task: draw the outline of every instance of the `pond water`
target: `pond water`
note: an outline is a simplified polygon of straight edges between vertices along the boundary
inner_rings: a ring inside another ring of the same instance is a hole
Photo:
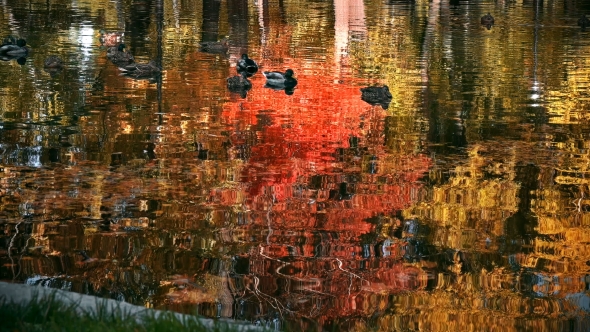
[[[113,298],[145,306],[248,321],[278,329],[311,330],[526,331],[584,331],[590,323],[590,33],[576,24],[583,13],[590,14],[590,5],[584,1],[528,1],[228,0],[27,1],[5,0],[0,8],[0,37],[25,38],[29,51],[25,58],[0,57],[0,257],[0,279]],[[107,56],[107,48],[121,41],[139,64],[154,60],[162,73],[128,78]],[[236,62],[244,52],[257,62],[260,70],[250,78],[253,88],[235,93],[228,90],[226,78],[236,75]],[[293,90],[267,88],[263,71],[284,71],[291,68],[298,83]],[[391,96],[369,103],[361,98],[361,87],[388,85]],[[57,55],[64,61],[61,69],[43,68],[48,55]],[[200,43],[226,39],[229,45],[205,52]],[[493,27],[481,26],[480,18],[488,12],[495,18]]]

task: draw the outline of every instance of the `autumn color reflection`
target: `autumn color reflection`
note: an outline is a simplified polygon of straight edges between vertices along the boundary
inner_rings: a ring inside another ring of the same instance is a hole
[[[42,1],[8,2],[0,11],[5,20],[0,33],[23,36],[34,50],[22,66],[13,61],[0,64],[0,278],[108,297],[152,307],[244,320],[278,329],[288,325],[295,330],[385,330],[476,331],[498,328],[508,331],[582,330],[588,323],[588,172],[588,34],[576,25],[579,15],[568,2],[491,1],[258,0],[130,1]],[[161,58],[162,76],[153,81],[123,77],[100,41],[101,30],[118,32],[139,63]],[[236,62],[245,53],[260,66],[247,91],[229,91],[226,79],[237,74]],[[291,68],[298,83],[292,90],[266,88],[262,71],[284,71]],[[388,85],[387,103],[363,101],[360,88]],[[64,68],[54,76],[43,70],[43,60],[52,53],[64,59]],[[480,17],[489,12],[496,18],[491,30],[480,24]]]

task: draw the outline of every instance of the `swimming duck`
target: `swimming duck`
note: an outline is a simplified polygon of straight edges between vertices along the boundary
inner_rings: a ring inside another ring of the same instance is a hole
[[[266,86],[271,87],[283,89],[286,88],[294,88],[297,84],[297,80],[291,76],[295,75],[292,69],[287,69],[285,73],[279,72],[263,72],[263,74],[266,78]]]
[[[130,52],[125,51],[126,45],[122,43],[115,47],[110,47],[107,51],[107,58],[113,63],[118,66],[123,66],[134,62],[134,57]]]
[[[124,34],[125,33],[117,32],[107,32],[104,30],[100,30],[100,35],[99,40],[101,44],[107,47],[114,47],[118,45],[122,41]]]
[[[62,68],[63,64],[63,62],[59,56],[53,55],[51,55],[47,57],[44,62],[44,68],[49,68],[58,69]]]
[[[245,72],[250,76],[257,72],[258,68],[258,67],[257,63],[253,60],[249,58],[247,54],[242,54],[241,59],[238,60],[237,67],[238,72]]]
[[[9,57],[24,57],[29,54],[28,53],[28,49],[26,46],[26,41],[23,39],[20,39],[16,40],[15,44],[7,44],[0,46],[0,56]]]
[[[146,64],[136,63],[132,63],[127,65],[119,68],[124,72],[123,74],[130,77],[138,79],[143,78],[152,78],[156,76],[161,73],[161,69],[156,64],[153,60]]]
[[[578,18],[578,26],[579,26],[583,29],[587,28],[585,27],[590,27],[590,19],[586,17],[585,13],[579,20]]]
[[[481,17],[481,25],[485,25],[488,30],[491,29],[492,25],[494,24],[494,20],[493,16],[489,13],[487,13],[487,14]]]
[[[63,62],[60,57],[59,57],[55,55],[49,55],[44,61],[44,71],[48,73],[52,77],[56,77],[61,71],[63,67]]]
[[[247,72],[243,71],[238,75],[231,77],[227,78],[227,85],[229,90],[232,91],[237,90],[250,89],[252,86],[251,82],[247,79]]]
[[[227,38],[223,38],[222,40],[214,42],[213,41],[207,42],[202,42],[200,43],[201,49],[202,52],[215,53],[225,53],[228,51],[229,47],[228,39]]]
[[[392,99],[392,96],[387,85],[383,85],[382,87],[373,86],[362,88],[360,89],[361,93],[361,99],[366,102],[372,105],[381,105],[383,109],[387,109]]]
[[[245,98],[249,89],[253,88],[251,82],[247,79],[248,75],[247,71],[243,71],[238,75],[227,78],[227,86],[229,91],[235,93],[239,93],[243,99]]]

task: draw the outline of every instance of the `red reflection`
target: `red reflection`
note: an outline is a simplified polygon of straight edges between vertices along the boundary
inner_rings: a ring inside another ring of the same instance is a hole
[[[379,213],[387,213],[408,207],[415,199],[419,184],[415,182],[429,167],[429,158],[421,155],[396,156],[396,165],[406,165],[390,174],[362,174],[363,179],[350,199],[338,201],[330,200],[329,192],[317,191],[294,194],[294,185],[300,183],[305,187],[312,175],[324,175],[336,178],[330,189],[337,190],[337,178],[345,176],[342,167],[351,167],[336,160],[334,156],[338,148],[349,148],[349,137],[355,136],[367,142],[371,134],[371,150],[381,161],[387,157],[383,150],[383,137],[376,143],[374,137],[382,137],[365,128],[381,126],[367,126],[361,128],[360,123],[381,123],[387,114],[379,106],[374,107],[361,100],[359,86],[351,82],[339,83],[329,79],[326,68],[318,68],[319,73],[308,73],[308,64],[297,59],[288,59],[289,66],[297,73],[298,84],[293,95],[263,87],[264,78],[260,75],[252,79],[254,86],[246,99],[226,103],[223,117],[230,128],[245,130],[256,130],[255,138],[240,181],[248,186],[246,203],[249,209],[257,211],[284,211],[294,208],[290,205],[294,199],[308,203],[296,208],[307,216],[290,219],[283,218],[272,222],[278,227],[309,227],[339,230],[355,230],[360,234],[371,230],[371,225],[362,221]],[[232,145],[237,146],[242,145],[246,142],[239,131],[230,136]],[[315,216],[319,203],[324,210],[325,216],[320,223]]]
[[[232,195],[230,189],[212,193],[213,200],[231,204],[244,204],[249,213],[247,228],[264,229],[263,240],[250,254],[250,274],[257,282],[247,289],[256,293],[273,294],[281,278],[296,281],[283,300],[300,291],[311,291],[332,296],[322,312],[314,316],[321,321],[332,317],[371,311],[365,298],[371,294],[425,288],[426,271],[401,263],[399,255],[384,258],[375,266],[360,267],[360,236],[375,231],[375,226],[366,219],[404,209],[418,199],[418,192],[421,186],[417,181],[429,168],[431,159],[422,155],[391,155],[385,151],[384,120],[388,113],[379,106],[372,106],[361,100],[360,88],[369,82],[353,79],[341,80],[347,67],[339,65],[345,60],[349,33],[355,33],[362,37],[364,32],[362,2],[336,2],[337,16],[335,42],[334,61],[293,55],[288,46],[294,44],[292,28],[280,20],[274,23],[272,16],[261,21],[264,31],[262,38],[261,58],[256,59],[263,71],[283,71],[290,67],[298,82],[293,95],[263,87],[266,79],[259,73],[251,78],[253,86],[245,99],[232,95],[225,104],[222,117],[228,128],[233,148],[248,149],[241,157],[245,162],[240,180],[245,195]],[[364,148],[339,158],[338,151],[352,151],[349,138],[356,136]],[[373,156],[379,165],[375,170],[369,170],[364,166]],[[300,304],[299,312],[308,312],[307,304]],[[339,185],[346,183],[346,193],[339,192]],[[312,184],[312,179],[319,179],[322,184]],[[287,264],[283,257],[291,257]]]

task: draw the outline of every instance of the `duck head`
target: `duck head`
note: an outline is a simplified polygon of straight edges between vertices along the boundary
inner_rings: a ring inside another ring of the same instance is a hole
[[[384,85],[383,88],[385,96],[389,98],[392,98],[392,94],[391,94],[388,86],[386,85]]]
[[[285,73],[285,77],[290,78],[294,75],[294,74],[293,70],[289,69],[287,69]]]

